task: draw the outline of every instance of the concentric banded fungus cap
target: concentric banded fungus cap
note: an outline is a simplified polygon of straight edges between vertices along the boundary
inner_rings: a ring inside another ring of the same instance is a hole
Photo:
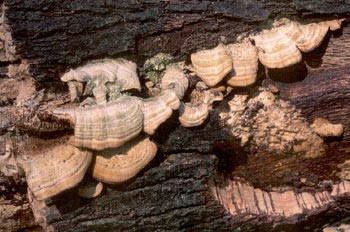
[[[74,126],[74,135],[73,143],[76,147],[87,148],[95,150],[102,150],[108,148],[115,148],[137,136],[143,127],[143,114],[140,105],[140,99],[133,97],[123,96],[112,102],[108,102],[106,105],[101,105],[83,108],[78,108],[70,110],[60,109],[56,109],[53,111],[53,115],[59,118],[68,118]]]
[[[202,103],[204,104],[197,104],[185,103],[181,103],[179,110],[179,120],[182,126],[185,127],[193,127],[201,125],[206,119],[208,117],[209,113],[209,109],[208,104]]]
[[[322,22],[319,24],[324,24],[328,26],[329,26],[329,30],[334,31],[340,29],[342,25],[342,22],[346,19],[334,19],[336,20],[331,20]]]
[[[97,78],[107,78],[108,81],[113,82],[116,78],[117,67],[118,63],[115,60],[111,59],[100,59],[98,60],[94,60],[82,66],[75,69],[72,69],[64,74],[60,79],[64,82],[74,81],[83,82],[87,82],[90,80]]]
[[[275,28],[267,32],[266,30],[262,32],[257,35],[252,37],[255,42],[256,46],[259,50],[259,60],[265,67],[270,68],[282,68],[287,67],[300,62],[302,58],[302,56],[300,52],[295,45],[295,43],[288,37],[279,31],[278,28]]]
[[[29,173],[26,173],[26,179],[30,190],[37,200],[44,200],[60,193],[65,190],[75,186],[83,179],[84,175],[90,164],[92,159],[92,153],[88,151],[83,151],[68,144],[63,144],[53,147],[55,148],[45,151],[43,154],[33,157],[29,164]]]
[[[172,66],[168,66],[162,78],[161,85],[161,89],[163,90],[170,89],[174,91],[179,99],[182,99],[187,89],[189,84],[188,79],[181,69],[177,66],[173,65]]]
[[[173,111],[171,107],[167,104],[167,102],[163,100],[160,96],[155,96],[157,97],[147,98],[149,99],[144,99],[141,104],[141,108],[144,115],[144,119],[143,128],[144,132],[150,135],[153,135],[158,127],[163,123],[169,118],[171,117]],[[176,96],[174,92],[173,94]]]
[[[233,71],[229,74],[229,78],[227,79],[227,83],[231,86],[247,86],[255,83],[257,75],[258,65],[258,52],[256,48],[249,41],[245,41],[241,43],[231,44],[227,46],[227,47],[231,55],[233,63]]]
[[[274,27],[281,33],[285,35],[289,38],[295,43],[297,43],[298,40],[302,38],[302,32],[300,28],[299,29],[300,24],[297,22],[290,20],[286,18],[282,18],[274,22]]]
[[[191,55],[191,59],[194,70],[197,75],[210,87],[214,86],[220,82],[232,69],[232,62],[231,57],[224,45],[220,44],[218,46],[212,49],[199,51]]]
[[[116,149],[106,150],[100,152],[96,152],[96,160],[93,166],[93,177],[98,180],[103,182],[110,183],[118,183],[123,182],[130,179],[138,174],[155,156],[157,151],[157,147],[155,143],[151,141],[148,137],[144,137],[140,136],[129,142],[121,147]]]
[[[115,61],[118,63],[117,70],[117,82],[121,84],[121,91],[133,89],[141,90],[141,87],[137,73],[137,67],[136,63],[120,58]]]
[[[180,105],[180,101],[177,95],[173,90],[167,89],[162,91],[161,92],[158,97],[169,107],[174,110],[176,110],[178,109]]]
[[[328,31],[329,26],[327,24],[319,23],[313,23],[305,25],[300,25],[300,28],[302,32],[302,37],[296,44],[299,49],[304,52],[308,52],[313,50],[321,44]]]

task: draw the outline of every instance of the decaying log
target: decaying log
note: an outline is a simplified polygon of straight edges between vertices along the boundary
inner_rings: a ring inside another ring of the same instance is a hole
[[[348,217],[350,186],[349,181],[340,179],[337,174],[341,169],[337,166],[347,161],[350,151],[349,119],[350,115],[350,28],[347,21],[341,31],[329,33],[320,47],[311,53],[303,54],[303,63],[281,70],[264,70],[260,67],[260,82],[265,86],[272,84],[278,88],[282,99],[289,100],[299,109],[309,122],[318,117],[323,117],[334,123],[342,123],[345,127],[343,138],[325,141],[326,154],[315,159],[306,159],[296,156],[269,154],[253,154],[233,138],[220,116],[220,112],[227,110],[227,101],[235,94],[255,94],[258,88],[237,89],[221,103],[214,107],[204,125],[191,129],[180,126],[176,114],[161,127],[152,138],[158,145],[159,151],[154,161],[133,179],[120,185],[108,185],[100,197],[90,200],[78,198],[77,188],[69,190],[39,206],[35,212],[37,219],[41,217],[41,224],[58,231],[146,231],[200,231],[204,230],[253,231],[304,231],[322,228],[325,224],[339,222]],[[220,41],[226,43],[234,41],[239,33],[268,28],[270,19],[287,17],[304,23],[349,16],[350,1],[326,3],[314,0],[302,1],[200,1],[196,0],[150,1],[67,1],[3,0],[2,5],[2,17],[0,21],[1,41],[4,46],[0,50],[0,107],[0,136],[9,133],[21,141],[15,151],[16,155],[27,154],[51,143],[59,143],[64,136],[72,133],[64,123],[45,124],[36,117],[36,111],[44,102],[64,100],[67,87],[57,79],[66,71],[96,58],[125,57],[137,62],[140,67],[146,59],[159,52],[167,52],[178,57],[183,56],[203,48],[212,48]],[[36,230],[32,216],[25,207],[22,226],[12,224],[8,230]],[[32,94],[36,95],[30,104],[22,104]],[[45,88],[45,95],[38,97],[36,91]],[[18,214],[6,218],[0,214],[1,219],[14,219]]]

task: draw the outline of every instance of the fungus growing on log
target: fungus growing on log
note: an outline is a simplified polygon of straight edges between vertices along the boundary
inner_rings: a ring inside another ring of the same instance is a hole
[[[191,59],[194,71],[209,87],[215,86],[217,84],[232,70],[232,60],[230,55],[225,46],[220,43],[217,47],[208,50],[204,50],[191,54]]]
[[[53,110],[53,115],[58,118],[64,118],[68,119],[74,127],[74,134],[73,143],[75,147],[87,148],[95,150],[102,150],[108,148],[115,148],[137,136],[143,127],[143,114],[140,106],[139,99],[133,97],[123,96],[114,101],[109,102],[105,105],[99,105],[85,108],[67,109],[57,109]]]
[[[229,74],[229,78],[227,80],[227,84],[233,87],[242,87],[250,85],[255,83],[257,77],[258,65],[258,51],[254,45],[252,45],[250,41],[242,41],[244,42],[227,45],[227,47],[230,52],[232,58],[233,66],[233,71]]]
[[[259,51],[259,60],[265,67],[270,68],[282,68],[290,66],[299,63],[302,59],[301,53],[295,45],[295,44],[289,37],[282,33],[276,28],[269,30],[265,30],[261,32],[257,35],[252,37],[255,43],[255,44]]]
[[[151,141],[148,137],[141,136],[116,149],[105,150],[100,152],[96,152],[96,158],[95,162],[93,166],[93,177],[98,180],[107,183],[119,183],[128,180],[136,175],[153,159],[157,152],[157,147],[155,143]]]
[[[176,94],[179,99],[182,99],[184,96],[189,84],[188,79],[178,65],[174,65],[167,67],[161,81],[161,88],[162,90],[169,89],[173,90]]]
[[[44,200],[54,196],[62,192],[67,189],[74,187],[82,180],[92,160],[92,153],[88,151],[83,151],[68,144],[61,144],[63,145],[58,145],[45,151],[41,154],[33,157],[28,162],[28,170],[26,174],[26,179],[30,190],[37,200]]]
[[[93,169],[93,174],[96,179],[109,183],[120,183],[135,177],[153,159],[158,147],[147,137],[140,135],[142,128],[148,135],[155,135],[158,127],[171,117],[175,110],[179,109],[179,121],[185,127],[200,126],[208,116],[212,101],[192,102],[192,98],[185,95],[190,82],[199,80],[194,76],[185,74],[180,68],[169,65],[164,66],[161,82],[154,84],[161,87],[154,97],[146,99],[122,96],[120,93],[130,80],[138,80],[135,89],[140,90],[135,64],[128,61],[118,62],[102,59],[75,70],[82,76],[75,77],[73,72],[66,73],[74,76],[70,80],[62,78],[67,81],[72,101],[77,101],[82,96],[94,95],[99,106],[71,109],[57,109],[53,111],[56,117],[68,119],[73,125],[75,136],[73,142],[77,149],[81,148],[95,150],[96,158]],[[308,158],[323,155],[323,142],[320,138],[296,109],[267,90],[254,88],[239,88],[226,102],[231,107],[228,112],[222,103],[214,113],[221,112],[222,120],[212,117],[208,127],[218,129],[226,122],[228,127],[218,132],[230,140],[241,139],[241,146],[252,152],[266,151],[270,154],[280,153],[297,155],[301,154]],[[235,87],[243,87],[254,84],[257,77],[258,57],[267,68],[280,68],[293,65],[301,60],[301,54],[297,46],[304,47],[308,51],[319,45],[322,40],[314,38],[318,29],[313,28],[310,33],[302,30],[310,30],[295,22],[276,25],[271,31],[265,31],[253,37],[255,44],[249,41],[239,42],[227,46],[221,45],[213,49],[197,52],[191,56],[194,69],[197,75],[205,81],[208,86],[226,91],[226,86],[217,86],[220,82]],[[240,184],[234,184],[241,193],[240,197],[248,200],[235,209],[250,213],[250,210],[270,216],[293,216],[315,207],[322,207],[333,201],[328,199],[329,193],[319,192],[311,194],[288,191],[281,193],[258,190],[246,186],[241,188]],[[95,197],[103,191],[100,183],[89,188],[83,184],[79,187],[79,195],[86,198]],[[143,187],[143,175],[140,182],[131,181],[120,187],[121,191],[117,193],[121,195],[133,188],[138,191],[139,186]],[[319,23],[321,29],[327,27],[332,31],[340,27],[339,21]],[[181,127],[175,128],[181,131],[180,135],[199,131],[208,125],[188,130]],[[179,148],[178,152],[187,151],[191,149],[201,152],[202,147]],[[59,193],[52,193],[47,196],[42,196],[34,191],[35,198],[46,199]],[[212,143],[207,142],[208,151],[213,151]],[[303,40],[309,37],[313,45],[309,45]],[[202,176],[196,176],[189,181],[201,180]],[[189,103],[180,103],[180,99],[190,99]],[[263,200],[269,200],[276,205],[265,204]],[[156,178],[163,178],[157,173],[151,173]],[[184,137],[178,136],[182,146]],[[235,192],[231,194],[238,198],[239,193]],[[200,169],[199,175],[207,171]],[[255,209],[251,202],[259,205]],[[69,184],[61,189],[71,188]],[[325,198],[322,204],[317,200]],[[214,139],[211,133],[208,140]],[[172,159],[179,158],[176,153]],[[147,184],[154,184],[146,179]],[[214,90],[206,88],[206,92]],[[241,94],[245,91],[251,94]],[[146,148],[141,145],[146,142]],[[187,161],[192,161],[190,155]],[[260,39],[265,41],[258,44]],[[210,171],[215,169],[213,164]],[[174,151],[176,147],[168,149]],[[155,138],[160,140],[158,134]],[[262,39],[258,36],[267,37]],[[190,91],[193,86],[191,82]]]
[[[137,67],[135,63],[121,58],[116,59],[104,59],[92,61],[84,66],[69,71],[62,76],[61,80],[69,83],[69,89],[72,101],[77,101],[80,96],[93,94],[96,98],[97,104],[106,104],[108,95],[115,95],[115,93],[110,93],[111,90],[107,89],[107,84],[114,86],[114,91],[124,91],[134,89],[140,91],[141,87],[137,73]],[[83,95],[81,92],[81,83],[86,83],[85,89]]]

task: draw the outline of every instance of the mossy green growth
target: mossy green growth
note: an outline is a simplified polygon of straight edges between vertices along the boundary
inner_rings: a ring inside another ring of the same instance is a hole
[[[116,100],[119,96],[120,98],[121,92],[121,86],[118,82],[114,81],[116,82],[110,82],[106,83],[108,97],[109,101],[114,100]]]
[[[158,53],[158,54],[152,57],[145,62],[141,70],[143,72],[147,79],[148,79],[155,83],[160,83],[162,77],[165,70],[168,65],[174,63],[176,59],[172,56],[168,54],[164,53]]]

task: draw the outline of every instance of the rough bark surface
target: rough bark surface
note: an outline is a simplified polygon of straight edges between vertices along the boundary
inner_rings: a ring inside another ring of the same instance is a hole
[[[54,3],[47,1],[13,0],[4,0],[4,5],[8,8],[5,12],[6,19],[10,25],[17,54],[23,59],[29,59],[31,64],[31,71],[41,86],[45,81],[57,79],[58,75],[70,68],[92,59],[124,55],[129,57],[137,55],[134,59],[142,61],[142,57],[161,52],[167,52],[179,55],[187,54],[201,48],[214,47],[223,36],[232,41],[240,33],[259,28],[263,28],[268,20],[278,17],[287,17],[297,19],[304,22],[310,20],[314,21],[341,14],[345,16],[349,13],[348,1],[331,4],[323,4],[317,1],[236,1],[200,1],[194,0],[184,1],[180,0],[170,1],[71,1],[59,0]],[[307,14],[307,18],[302,18],[303,14]]]
[[[292,102],[310,122],[316,117],[324,117],[335,123],[342,123],[346,129],[342,140],[326,141],[326,155],[313,160],[267,154],[258,156],[249,153],[234,140],[219,116],[219,112],[226,109],[225,101],[213,109],[207,122],[198,128],[188,129],[179,126],[176,115],[157,131],[153,138],[158,144],[160,150],[155,160],[135,178],[119,186],[108,185],[102,196],[92,200],[83,200],[76,195],[77,189],[73,189],[47,202],[47,207],[40,211],[46,222],[59,231],[146,231],[201,231],[206,230],[235,231],[305,231],[318,230],[328,223],[338,222],[349,216],[349,182],[339,180],[336,174],[339,170],[338,165],[348,159],[350,151],[349,117],[350,83],[349,63],[350,59],[350,26],[346,24],[341,32],[329,33],[321,47],[303,56],[305,62],[284,70],[267,70],[266,76],[261,68],[260,80],[266,79],[263,84],[273,84],[279,88],[281,97]],[[314,0],[276,1],[241,0],[201,1],[195,0],[147,1],[93,1],[3,0],[2,5],[2,17],[0,21],[0,39],[3,45],[0,49],[0,107],[0,134],[2,139],[6,133],[14,134],[27,145],[17,149],[17,153],[25,152],[29,144],[30,149],[46,145],[51,140],[59,141],[62,136],[72,132],[65,130],[67,125],[55,124],[45,125],[32,115],[43,102],[59,99],[58,90],[67,89],[58,79],[62,73],[92,59],[123,56],[142,64],[145,59],[159,52],[167,52],[177,56],[187,55],[199,49],[213,47],[220,41],[231,42],[241,33],[268,27],[272,19],[286,17],[305,23],[340,17],[350,17],[350,1],[323,2]],[[33,223],[33,217],[25,207],[16,214],[0,215],[2,220],[20,220],[24,224],[12,223],[6,231],[27,230],[38,230]],[[35,104],[16,107],[12,103],[18,104],[42,88],[46,89],[46,98],[34,99]],[[284,206],[285,198],[293,209],[286,214]],[[256,92],[251,88],[234,92]],[[261,199],[268,200],[272,203],[262,204]],[[231,211],[228,204],[234,205]],[[227,186],[233,186],[230,192]],[[27,204],[25,196],[22,201]]]

